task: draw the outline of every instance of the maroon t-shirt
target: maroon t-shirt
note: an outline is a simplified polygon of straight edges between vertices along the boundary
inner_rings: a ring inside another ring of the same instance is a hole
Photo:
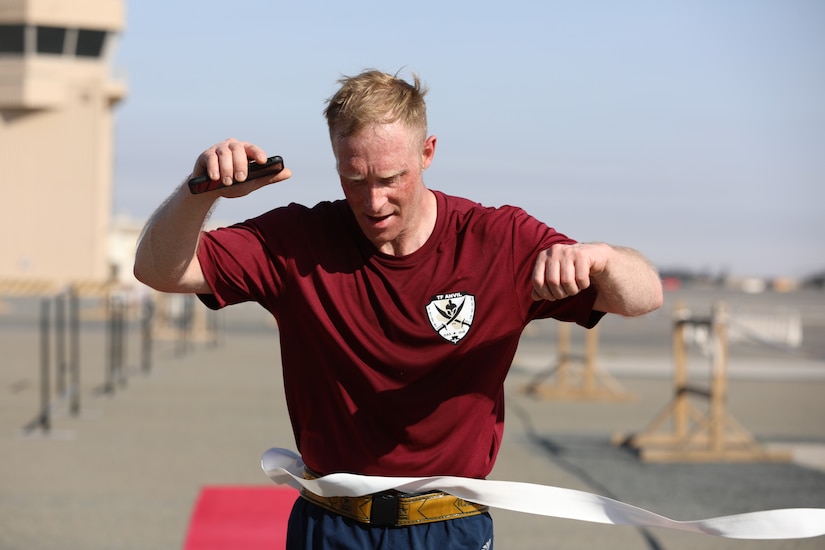
[[[433,233],[421,249],[403,258],[382,254],[364,237],[345,201],[323,202],[312,208],[291,204],[241,224],[204,234],[197,257],[214,294],[200,296],[212,308],[255,300],[277,318],[287,403],[297,446],[308,466],[319,473],[343,472],[401,476],[452,475],[483,478],[491,471],[503,436],[504,404],[503,384],[524,328],[532,319],[550,317],[592,327],[602,315],[592,310],[596,292],[592,289],[557,303],[531,301],[531,274],[538,252],[554,244],[575,242],[514,207],[489,208],[435,191],[439,210]]]

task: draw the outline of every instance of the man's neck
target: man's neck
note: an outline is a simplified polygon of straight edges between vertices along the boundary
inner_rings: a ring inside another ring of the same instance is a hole
[[[422,205],[418,223],[413,227],[409,228],[396,239],[386,243],[379,247],[379,251],[385,254],[400,257],[412,254],[424,246],[432,234],[436,224],[438,212],[437,201],[434,193],[427,188],[422,203]]]

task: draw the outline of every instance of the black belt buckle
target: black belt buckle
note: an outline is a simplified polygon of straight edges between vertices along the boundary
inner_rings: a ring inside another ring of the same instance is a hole
[[[382,527],[395,526],[398,520],[398,503],[399,493],[394,491],[390,491],[374,494],[372,498],[372,504],[369,524]]]

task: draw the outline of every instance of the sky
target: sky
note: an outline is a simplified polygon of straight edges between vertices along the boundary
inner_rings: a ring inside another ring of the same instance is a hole
[[[571,238],[634,247],[661,268],[738,276],[801,277],[825,270],[825,5],[821,0],[547,1],[417,1],[281,2],[258,0],[126,0],[127,20],[113,59],[113,74],[127,82],[128,95],[115,112],[115,214],[145,220],[190,172],[199,152],[229,136],[258,144],[269,154],[283,156],[294,177],[240,199],[221,201],[212,215],[214,221],[229,224],[291,202],[307,204],[342,198],[322,112],[340,77],[373,67],[408,78],[417,73],[428,87],[429,132],[438,137],[435,161],[425,174],[426,186],[493,206],[515,204]]]

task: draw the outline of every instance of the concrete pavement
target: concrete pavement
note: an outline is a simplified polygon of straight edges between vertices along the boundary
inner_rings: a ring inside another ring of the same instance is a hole
[[[270,446],[294,447],[284,403],[275,326],[254,306],[239,306],[223,314],[224,338],[218,347],[199,346],[177,358],[173,342],[156,342],[151,372],[139,371],[134,341],[129,341],[129,381],[112,395],[101,394],[105,357],[105,337],[101,323],[85,320],[82,341],[82,415],[72,418],[60,404],[56,409],[51,435],[23,435],[20,430],[36,413],[38,404],[37,333],[32,303],[9,299],[0,317],[0,343],[3,365],[0,374],[0,550],[181,548],[197,493],[205,485],[269,484],[259,467],[260,454]],[[616,368],[615,377],[635,399],[627,402],[568,402],[537,399],[520,392],[525,383],[553,359],[555,340],[547,325],[528,332],[508,381],[508,417],[504,443],[492,478],[534,482],[597,492],[676,519],[686,520],[780,507],[825,507],[825,477],[816,454],[825,444],[825,361],[782,355],[777,359],[793,376],[758,376],[759,369],[742,363],[730,381],[729,409],[762,443],[795,448],[802,464],[643,464],[630,452],[610,445],[612,434],[642,429],[671,398],[669,343],[644,322],[629,326],[618,322],[613,331],[650,332],[657,342],[634,349],[608,346],[612,334],[606,324],[600,354],[606,364],[646,365],[642,368]],[[785,541],[740,541],[666,531],[599,525],[495,510],[497,550],[542,548],[681,549],[822,549],[823,538]],[[661,317],[647,322],[662,325]]]

